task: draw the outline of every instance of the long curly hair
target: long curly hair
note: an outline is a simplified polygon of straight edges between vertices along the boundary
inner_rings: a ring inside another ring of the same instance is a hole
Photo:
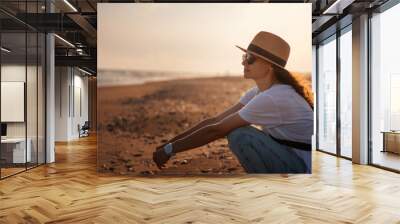
[[[277,66],[273,65],[273,69],[277,80],[283,84],[287,84],[293,87],[296,92],[306,100],[306,101],[310,106],[313,111],[314,109],[313,94],[311,90],[311,82],[306,79],[303,75],[297,74],[292,73],[288,71]]]

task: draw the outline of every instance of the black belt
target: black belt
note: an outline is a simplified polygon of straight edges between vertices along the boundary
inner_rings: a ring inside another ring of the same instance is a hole
[[[284,145],[301,150],[308,151],[312,151],[312,147],[311,144],[304,143],[291,141],[287,140],[283,140],[272,137],[274,136],[269,135],[272,139],[281,144]]]

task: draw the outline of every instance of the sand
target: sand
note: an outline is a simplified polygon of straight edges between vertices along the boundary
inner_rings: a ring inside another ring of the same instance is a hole
[[[159,170],[152,160],[152,154],[156,147],[206,118],[217,115],[236,103],[244,92],[254,85],[253,81],[238,77],[218,77],[214,78],[197,78],[155,82],[136,85],[109,87],[99,87],[98,92],[98,171],[103,172],[109,172],[126,175],[200,175],[239,174],[246,173],[228,147],[226,138],[220,139],[201,147],[177,154],[170,159],[163,170]]]

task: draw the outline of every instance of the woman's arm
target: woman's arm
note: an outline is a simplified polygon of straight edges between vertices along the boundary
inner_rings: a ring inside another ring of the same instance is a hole
[[[212,118],[208,118],[200,122],[194,126],[192,128],[188,129],[182,133],[179,134],[173,138],[169,140],[164,145],[177,140],[181,138],[183,138],[189,135],[195,131],[201,128],[211,124],[215,123],[215,119],[213,116]]]
[[[231,131],[237,128],[242,126],[249,125],[249,123],[241,118],[237,112],[235,112],[218,122],[201,128],[198,130],[185,137],[172,142],[173,153],[181,152],[201,146],[220,138],[224,137]],[[163,148],[158,148],[153,154],[153,159],[157,166],[161,169],[164,164],[168,161],[169,157],[164,151]]]
[[[191,134],[200,129],[209,125],[214,124],[219,122],[226,117],[240,110],[244,105],[240,103],[238,103],[218,115],[214,117],[206,119],[197,124],[193,127],[176,136],[165,143],[164,144],[157,147],[158,148],[162,147],[167,144],[186,137]]]
[[[184,151],[202,146],[217,139],[222,138],[229,134],[233,130],[240,127],[245,126],[250,124],[241,118],[238,113],[234,113],[215,124],[209,125],[204,127],[184,138],[172,142],[173,153],[183,152]]]

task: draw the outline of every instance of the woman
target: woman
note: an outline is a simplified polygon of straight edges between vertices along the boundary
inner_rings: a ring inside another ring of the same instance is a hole
[[[239,48],[247,53],[243,56],[242,64],[244,68],[244,77],[255,81],[256,86],[251,89],[240,99],[238,103],[217,116],[205,120],[175,137],[163,145],[159,146],[153,154],[153,159],[157,166],[161,169],[171,156],[177,153],[201,146],[220,138],[227,136],[230,149],[231,149],[247,173],[311,173],[311,138],[313,131],[313,103],[311,91],[295,77],[284,68],[289,57],[290,47],[283,39],[271,33],[262,31],[255,36],[247,49]],[[248,125],[261,125],[262,130]]]

